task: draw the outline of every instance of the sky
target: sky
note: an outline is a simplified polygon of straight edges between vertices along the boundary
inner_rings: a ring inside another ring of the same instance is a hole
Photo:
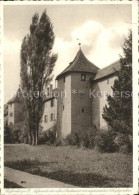
[[[56,77],[59,73],[65,69],[74,58],[79,49],[78,43],[80,39],[82,50],[86,57],[93,63],[101,69],[111,64],[119,59],[119,54],[122,54],[122,45],[125,39],[128,35],[128,32],[131,27],[132,18],[131,13],[131,5],[111,5],[93,5],[87,5],[82,5],[5,5],[4,8],[4,97],[5,104],[15,93],[19,86],[20,80],[20,52],[22,41],[25,35],[29,34],[29,27],[31,23],[33,15],[37,12],[40,16],[45,9],[53,24],[55,37],[55,42],[53,48],[53,53],[58,53],[58,58],[53,72],[54,76],[53,85]]]

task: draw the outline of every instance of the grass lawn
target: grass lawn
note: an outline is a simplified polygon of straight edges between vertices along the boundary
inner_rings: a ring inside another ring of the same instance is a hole
[[[5,145],[5,149],[4,153],[5,166],[20,170],[34,174],[43,176],[66,183],[74,185],[81,187],[132,187],[132,154],[107,153],[100,153],[94,150],[73,147],[71,146],[58,146],[60,147],[43,145],[38,146],[34,146],[19,144],[11,145]]]

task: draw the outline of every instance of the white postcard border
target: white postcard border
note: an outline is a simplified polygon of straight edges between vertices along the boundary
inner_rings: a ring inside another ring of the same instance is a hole
[[[40,195],[47,194],[61,194],[81,194],[137,194],[138,192],[138,137],[138,108],[137,110],[138,104],[138,69],[139,71],[138,62],[138,43],[137,45],[138,39],[138,3],[136,0],[131,2],[123,1],[109,2],[111,1],[54,1],[24,1],[4,2],[0,2],[0,35],[2,39],[0,39],[0,88],[1,86],[0,94],[0,102],[1,106],[0,115],[0,135],[1,133],[0,140],[0,152],[1,166],[0,168],[1,174],[0,178],[1,182],[1,194],[10,195],[10,194],[17,195],[25,194],[28,195],[36,194]],[[133,130],[134,128],[133,135],[133,144],[134,142],[133,149],[133,188],[72,188],[65,189],[63,188],[51,188],[17,189],[4,189],[4,153],[4,145],[3,147],[4,140],[3,125],[4,127],[3,120],[3,116],[4,108],[3,110],[4,88],[4,80],[3,75],[4,65],[3,58],[4,44],[3,40],[4,35],[3,28],[4,23],[3,22],[3,7],[6,5],[12,5],[10,6],[19,5],[45,5],[47,4],[51,5],[58,4],[122,4],[131,4],[132,6],[132,21],[133,43]]]

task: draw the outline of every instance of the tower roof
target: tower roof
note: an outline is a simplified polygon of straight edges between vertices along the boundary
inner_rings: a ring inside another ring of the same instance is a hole
[[[84,72],[97,73],[99,69],[99,68],[92,63],[86,58],[81,49],[80,48],[76,55],[74,59],[64,71],[58,75],[56,79],[60,78],[60,77],[65,75],[66,74],[70,72]]]
[[[18,89],[15,95],[9,100],[7,104],[15,103],[15,102],[19,103],[20,102],[19,98],[19,94],[18,94],[20,89]]]

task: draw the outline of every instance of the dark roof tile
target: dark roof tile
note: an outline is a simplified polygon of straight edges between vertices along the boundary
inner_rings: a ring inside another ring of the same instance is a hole
[[[116,62],[104,68],[99,71],[98,72],[93,80],[97,80],[107,76],[110,75],[114,74],[115,73],[120,70],[120,61],[116,61]]]
[[[58,75],[56,79],[57,79],[62,76],[69,72],[84,72],[97,73],[99,69],[99,68],[92,63],[86,58],[81,49],[80,49],[77,54],[73,61],[70,64],[63,72]]]
[[[20,102],[19,97],[19,93],[18,93],[20,89],[18,89],[15,95],[9,100],[7,104],[18,102],[19,103]]]

